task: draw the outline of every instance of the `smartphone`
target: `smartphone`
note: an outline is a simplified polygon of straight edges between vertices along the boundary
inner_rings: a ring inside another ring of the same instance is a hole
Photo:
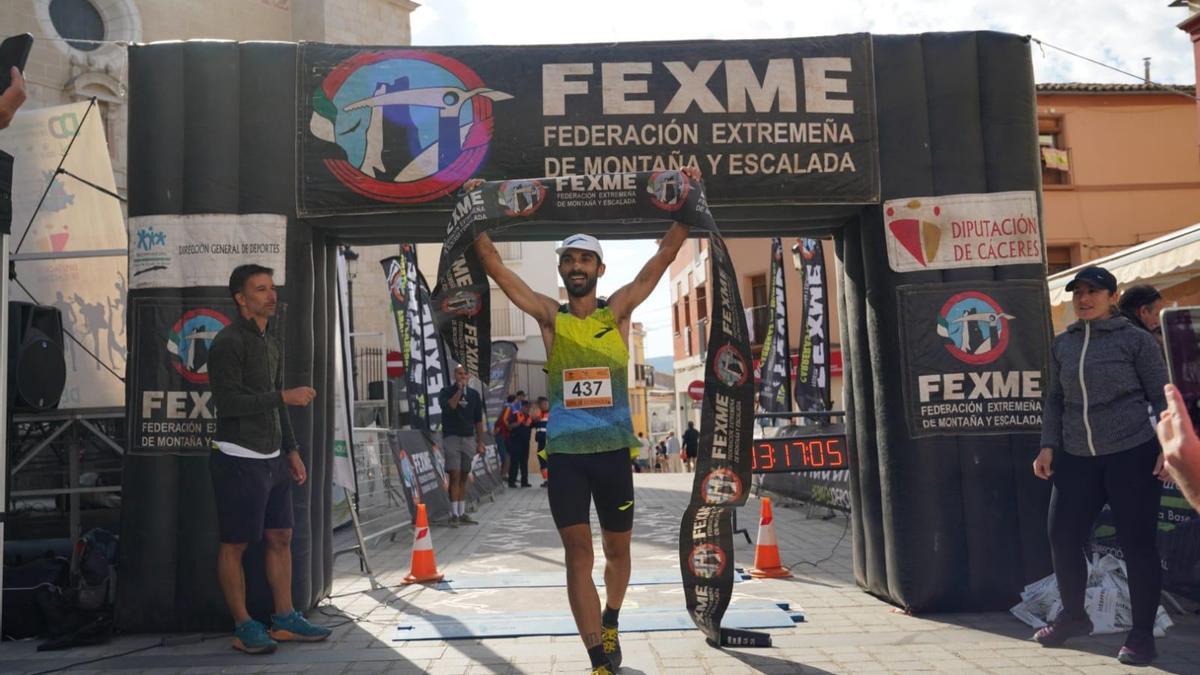
[[[7,89],[11,82],[11,68],[15,66],[24,73],[26,62],[33,44],[33,36],[28,33],[7,37],[0,45],[0,93]]]
[[[1200,428],[1200,307],[1188,307],[1184,308],[1165,308],[1159,316],[1162,330],[1170,380],[1179,389],[1194,425]]]

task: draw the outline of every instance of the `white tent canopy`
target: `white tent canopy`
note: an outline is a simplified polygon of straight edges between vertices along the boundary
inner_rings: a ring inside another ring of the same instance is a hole
[[[1058,310],[1058,305],[1069,305],[1072,295],[1064,288],[1082,267],[1093,265],[1104,267],[1114,275],[1122,286],[1140,283],[1151,283],[1161,291],[1188,281],[1200,275],[1200,222],[1152,240],[1148,241],[1051,276],[1047,278],[1051,306]]]

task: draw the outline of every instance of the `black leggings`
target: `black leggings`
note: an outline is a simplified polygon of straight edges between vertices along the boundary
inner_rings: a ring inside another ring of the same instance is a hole
[[[1056,451],[1052,465],[1053,483],[1048,522],[1053,562],[1065,614],[1076,617],[1084,616],[1084,600],[1087,575],[1084,548],[1091,535],[1095,521],[1106,501],[1110,506],[1128,573],[1133,630],[1152,631],[1159,601],[1161,582],[1161,565],[1156,543],[1161,483],[1152,473],[1161,448],[1155,439],[1131,449],[1108,455],[1082,457]]]

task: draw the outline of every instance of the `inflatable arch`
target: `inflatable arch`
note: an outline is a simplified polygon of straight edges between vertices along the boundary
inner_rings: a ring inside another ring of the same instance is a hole
[[[837,249],[852,477],[853,558],[857,582],[867,591],[915,612],[996,609],[1014,603],[1022,586],[1051,570],[1044,526],[1049,490],[1028,468],[1037,451],[1038,395],[1048,343],[1035,102],[1029,44],[1017,35],[974,32],[894,36],[856,35],[786,40],[504,47],[406,48],[196,41],[130,47],[129,230],[155,231],[163,250],[131,250],[129,413],[131,444],[125,463],[119,620],[125,630],[227,630],[229,618],[215,580],[216,525],[202,434],[207,417],[204,377],[187,335],[215,329],[232,310],[225,287],[230,259],[275,261],[287,308],[284,329],[288,381],[331,391],[335,254],[343,243],[443,242],[456,190],[471,176],[496,179],[670,168],[694,155],[704,171],[709,204],[724,236],[833,235]],[[311,479],[295,492],[294,597],[298,607],[312,607],[331,590],[331,399],[291,414]],[[259,554],[247,555],[252,614],[270,610]],[[547,221],[503,233],[510,238],[561,239],[569,225]],[[603,237],[654,237],[663,226],[629,222],[606,225]],[[379,78],[394,62],[405,62],[400,77]]]

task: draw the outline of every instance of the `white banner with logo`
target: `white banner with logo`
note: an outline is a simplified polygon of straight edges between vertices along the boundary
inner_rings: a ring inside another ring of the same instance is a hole
[[[350,385],[353,369],[349,356],[351,352],[347,314],[349,305],[347,265],[344,255],[339,251],[337,258],[337,335],[334,341],[334,408],[333,431],[333,466],[332,479],[335,484],[351,491],[356,491],[353,462],[350,454],[353,446],[352,415],[354,390]]]
[[[950,195],[935,197],[918,197],[889,200],[884,203],[885,234],[890,268],[897,272],[1023,264],[1040,264],[1044,257],[1035,191],[1016,191],[1003,193]]]
[[[64,330],[79,342],[65,335],[66,383],[59,407],[63,408],[122,407],[124,400],[124,384],[118,376],[124,376],[126,365],[125,315],[127,283],[125,254],[109,257],[70,257],[74,254],[126,248],[125,226],[119,200],[83,181],[115,193],[116,188],[102,121],[98,109],[88,111],[89,101],[68,105],[20,111],[0,138],[0,149],[14,156],[12,237],[9,244],[15,254],[57,254],[55,259],[19,261],[14,264],[16,274],[8,299],[53,306],[61,312]],[[61,160],[64,173],[55,174]]]
[[[274,269],[274,282],[280,287],[286,283],[285,260],[286,216],[274,214],[193,214],[143,216],[130,218],[128,232],[130,286],[134,289],[157,288],[225,287],[233,268],[250,261]]]

